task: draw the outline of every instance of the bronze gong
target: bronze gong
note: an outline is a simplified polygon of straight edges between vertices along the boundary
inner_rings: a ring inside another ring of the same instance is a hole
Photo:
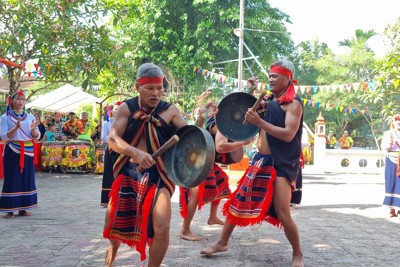
[[[230,140],[235,141],[243,141],[248,140],[255,136],[259,131],[260,129],[256,126],[252,124],[248,123],[245,126],[243,123],[245,119],[245,115],[249,108],[253,107],[257,100],[254,96],[244,92],[235,92],[228,95],[222,99],[218,106],[218,112],[215,117],[217,127],[221,134]]]
[[[165,163],[168,176],[172,182],[179,186],[186,188],[191,188],[197,186],[208,177],[207,176],[210,172],[214,162],[215,154],[215,148],[214,141],[210,133],[204,129],[193,125],[188,125],[181,128],[175,133],[179,138],[179,142],[172,148],[165,153]]]

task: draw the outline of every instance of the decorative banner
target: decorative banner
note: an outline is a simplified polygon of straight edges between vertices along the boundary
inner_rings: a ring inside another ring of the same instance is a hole
[[[375,81],[368,82],[350,83],[344,84],[322,85],[321,86],[315,85],[298,85],[294,86],[295,92],[301,95],[310,97],[310,95],[318,93],[318,91],[323,91],[335,93],[338,89],[342,93],[346,90],[349,94],[353,89],[356,94],[359,88],[360,89],[366,92],[371,92],[375,90],[379,83]],[[343,106],[337,103],[336,104],[316,102],[310,99],[303,98],[303,106],[308,107],[325,108],[328,110],[335,110],[342,113],[363,114],[367,116],[371,115],[367,107],[363,110],[359,110],[358,108]],[[193,67],[193,71],[202,76],[221,83],[230,85],[233,87],[232,91],[237,91],[239,83],[239,79],[220,74],[201,68]],[[258,89],[269,91],[269,84],[261,81],[258,84]],[[242,88],[246,90],[247,80],[242,80]],[[396,87],[400,84],[400,80],[394,80],[394,86]]]

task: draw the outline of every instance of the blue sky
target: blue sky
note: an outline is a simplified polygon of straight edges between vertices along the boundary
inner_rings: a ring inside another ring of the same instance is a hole
[[[338,46],[338,42],[355,36],[355,30],[360,29],[367,31],[372,29],[381,35],[388,24],[394,25],[400,15],[400,0],[381,0],[377,1],[369,0],[337,0],[333,1],[323,0],[268,0],[272,6],[277,8],[291,16],[293,24],[287,25],[288,29],[292,34],[292,37],[296,44],[302,41],[310,40],[316,37],[322,42],[327,43],[329,47],[339,54],[343,50]],[[386,49],[383,45],[383,40],[381,36],[377,36],[370,39],[370,46],[379,56]]]

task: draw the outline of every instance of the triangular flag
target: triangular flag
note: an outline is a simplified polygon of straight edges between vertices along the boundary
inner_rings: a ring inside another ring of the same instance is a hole
[[[361,88],[364,92],[367,88],[368,86],[368,83],[366,82],[362,82],[361,84]]]
[[[352,85],[351,83],[350,83],[346,85],[346,87],[349,93],[351,91]]]
[[[318,89],[318,86],[314,85],[315,86],[312,86],[313,93],[316,94]]]
[[[376,82],[372,81],[368,83],[370,91],[374,91],[375,89],[375,83]]]
[[[357,92],[358,88],[359,90],[360,83],[354,83],[352,84],[355,92]]]

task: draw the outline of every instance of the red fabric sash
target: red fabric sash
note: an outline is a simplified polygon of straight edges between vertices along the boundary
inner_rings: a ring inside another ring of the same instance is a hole
[[[25,156],[24,151],[24,143],[22,140],[20,143],[20,160],[19,164],[20,168],[20,172],[22,173],[24,168],[24,160]]]

